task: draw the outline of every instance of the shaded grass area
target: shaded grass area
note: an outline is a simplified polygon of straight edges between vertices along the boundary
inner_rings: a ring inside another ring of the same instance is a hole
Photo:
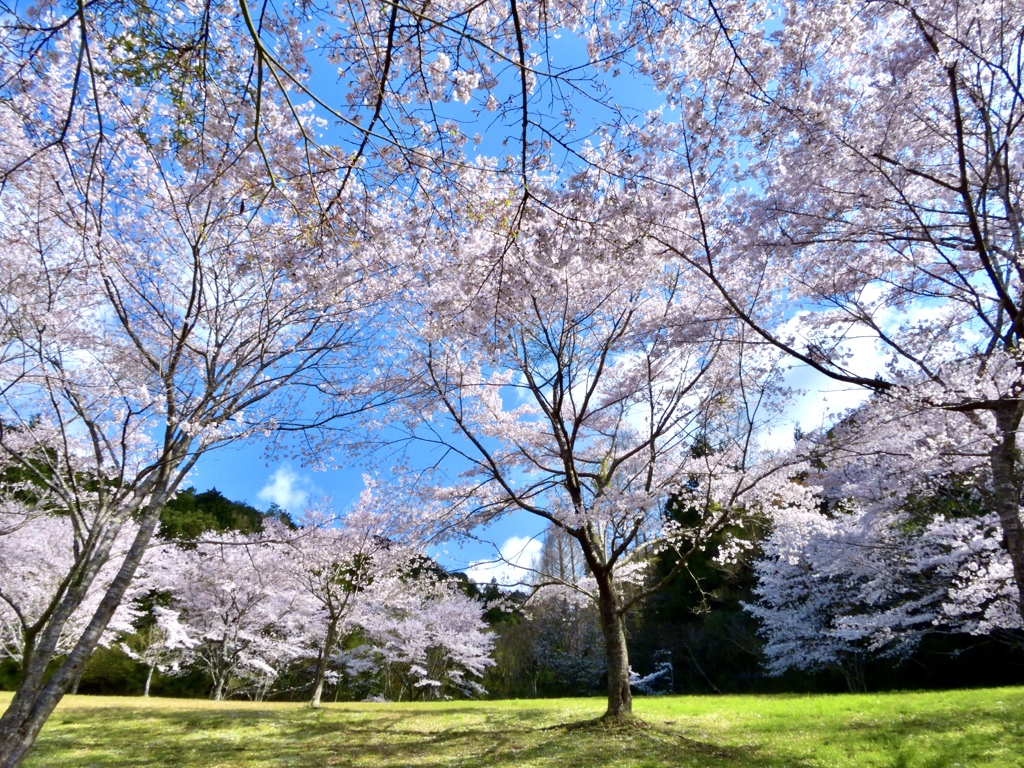
[[[867,695],[664,697],[635,700],[636,721],[620,725],[594,719],[604,710],[602,699],[579,699],[411,704],[335,704],[318,711],[296,704],[90,697],[67,697],[49,721],[27,763],[30,768],[118,768],[130,766],[367,766],[450,766],[461,768],[500,766],[557,766],[649,768],[671,766],[1024,766],[1024,687],[981,690]],[[11,694],[0,694],[0,706],[5,706]]]

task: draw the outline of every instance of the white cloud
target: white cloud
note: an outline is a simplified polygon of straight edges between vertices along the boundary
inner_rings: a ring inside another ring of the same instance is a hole
[[[493,578],[502,586],[512,586],[524,580],[528,574],[527,569],[533,566],[541,551],[542,544],[539,538],[514,536],[507,539],[498,549],[498,556],[489,560],[478,560],[470,563],[465,572],[472,581],[479,583],[490,583]]]
[[[761,438],[762,445],[772,449],[785,450],[793,446],[794,429],[798,424],[803,432],[829,427],[844,413],[863,404],[871,394],[866,388],[835,381],[807,366],[796,365],[784,375],[785,384],[799,391],[793,396],[780,416]],[[867,368],[873,373],[881,367]]]
[[[309,496],[308,492],[301,487],[305,482],[289,467],[285,466],[277,469],[266,484],[258,493],[258,498],[262,501],[274,503],[293,514],[300,512],[305,505]]]
[[[769,448],[784,450],[792,447],[794,429],[798,424],[803,432],[808,432],[830,426],[847,411],[863,404],[870,395],[870,389],[834,380],[804,364],[794,362],[784,375],[784,383],[797,391],[786,406],[785,410],[761,439],[761,444]],[[869,333],[857,334],[851,333],[842,342],[841,349],[849,355],[844,364],[853,375],[868,378],[885,371],[887,359],[876,336]],[[806,327],[810,312],[801,311],[780,326],[776,332],[780,338],[796,337],[796,347],[800,349],[809,336]]]

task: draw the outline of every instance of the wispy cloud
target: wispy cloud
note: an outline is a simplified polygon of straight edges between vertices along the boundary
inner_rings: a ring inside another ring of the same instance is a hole
[[[542,543],[538,538],[514,536],[507,539],[499,548],[499,556],[489,560],[479,560],[471,562],[465,572],[472,581],[479,583],[489,583],[494,579],[500,585],[511,586],[524,580],[528,573],[527,569],[533,566],[541,551]]]
[[[871,396],[868,389],[834,380],[801,363],[797,363],[788,369],[784,376],[785,385],[798,391],[790,399],[783,414],[762,438],[762,444],[769,448],[786,449],[792,447],[794,428],[798,424],[803,432],[807,432],[828,427],[846,412],[863,404]],[[868,334],[852,335],[843,342],[843,349],[849,356],[844,365],[854,374],[867,378],[884,371],[888,358],[880,348],[876,338]],[[783,338],[791,334],[798,339],[798,348],[807,337],[803,328],[807,313],[801,313],[786,322],[776,333]]]
[[[309,494],[302,486],[307,483],[287,465],[277,469],[264,486],[258,493],[258,498],[262,501],[276,504],[282,508],[293,514],[300,513],[309,498]]]

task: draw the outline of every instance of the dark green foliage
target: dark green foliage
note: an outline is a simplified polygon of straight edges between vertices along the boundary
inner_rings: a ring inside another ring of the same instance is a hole
[[[99,647],[89,659],[79,683],[78,692],[84,694],[109,695],[138,695],[142,694],[146,673],[145,666],[131,659],[119,647]]]
[[[909,496],[903,508],[908,514],[907,531],[912,532],[922,529],[940,516],[949,519],[966,519],[980,517],[986,513],[985,502],[977,487],[973,485],[969,477],[953,475],[944,478],[937,488],[929,488],[927,494],[922,493]]]
[[[180,492],[167,503],[160,520],[160,534],[164,539],[193,540],[210,531],[219,533],[231,530],[243,533],[254,533],[262,530],[264,519],[276,518],[291,525],[291,520],[283,510],[273,505],[266,514],[247,504],[229,500],[215,488],[199,493],[191,487]]]
[[[534,651],[535,637],[535,625],[525,615],[522,607],[529,596],[521,590],[503,591],[493,579],[491,583],[481,586],[467,579],[465,591],[468,596],[484,602],[487,607],[482,617],[493,633],[494,643],[492,654],[495,664],[487,670],[481,682],[491,699],[524,698],[534,698],[538,696],[538,676],[539,668]]]
[[[521,590],[508,591],[501,588],[494,579],[488,584],[482,586],[470,580],[464,573],[458,572],[449,575],[460,582],[460,587],[465,595],[481,602],[487,607],[483,615],[484,621],[492,628],[516,623],[523,617],[522,608],[528,597],[527,593]]]
[[[758,554],[757,544],[764,526],[747,521],[745,527],[726,526],[713,535],[702,552],[690,558],[682,572],[665,589],[651,597],[630,620],[630,654],[634,670],[642,675],[652,672],[658,659],[668,654],[673,666],[674,690],[678,692],[739,692],[756,690],[761,679],[757,623],[742,609],[742,603],[751,599],[755,579],[751,565]],[[705,512],[671,501],[665,515],[689,527],[698,525]],[[726,566],[716,560],[724,543],[736,540],[750,542],[753,546]],[[652,569],[652,579],[661,579],[675,567],[677,560],[675,552],[668,550],[659,556]]]
[[[0,690],[7,691],[11,691],[16,690],[20,677],[20,667],[16,662],[9,658],[5,658],[0,661]]]
[[[536,674],[538,695],[546,697],[561,697],[577,695],[597,695],[607,690],[605,645],[599,622],[596,605],[589,603],[582,603],[561,599],[544,601],[530,612],[534,628],[534,651],[538,669]]]
[[[498,623],[490,622],[494,636],[494,648],[491,655],[496,664],[487,670],[482,682],[491,699],[509,699],[534,698],[540,695],[539,676],[541,669],[534,651],[535,641],[535,625],[521,613],[509,613]]]

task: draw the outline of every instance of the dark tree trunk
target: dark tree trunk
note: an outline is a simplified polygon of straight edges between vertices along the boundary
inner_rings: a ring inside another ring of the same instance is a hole
[[[7,709],[0,719],[0,768],[17,768],[22,762],[46,721],[58,703],[82,672],[115,611],[120,604],[156,527],[161,509],[169,492],[165,491],[152,500],[141,522],[139,530],[121,566],[76,645],[53,674],[47,678],[46,671],[53,656],[60,633],[71,614],[80,604],[96,573],[106,560],[109,543],[96,561],[88,564],[79,582],[66,595],[38,639],[30,659],[25,664],[19,685]]]
[[[867,693],[867,686],[865,660],[862,654],[858,653],[844,663],[838,665],[838,668],[844,679],[847,685],[849,692],[853,694]]]
[[[1003,543],[1010,557],[1018,592],[1018,610],[1024,619],[1024,526],[1021,521],[1020,508],[1021,476],[1019,466],[1018,448],[1016,444],[1017,433],[1021,420],[1021,407],[1015,403],[1011,407],[994,412],[999,433],[990,455],[993,484],[993,506],[999,518],[1003,534]]]
[[[608,696],[605,718],[628,717],[632,712],[632,700],[629,679],[629,665],[623,607],[614,576],[614,561],[608,562],[604,548],[604,541],[593,525],[589,524],[580,529],[566,532],[579,542],[586,563],[597,584],[597,598],[601,629],[604,637]]]
[[[629,716],[632,712],[632,700],[629,679],[629,666],[624,617],[620,609],[618,595],[610,573],[604,573],[597,576],[600,602],[599,607],[601,626],[604,638],[608,689],[608,699],[605,717]]]

